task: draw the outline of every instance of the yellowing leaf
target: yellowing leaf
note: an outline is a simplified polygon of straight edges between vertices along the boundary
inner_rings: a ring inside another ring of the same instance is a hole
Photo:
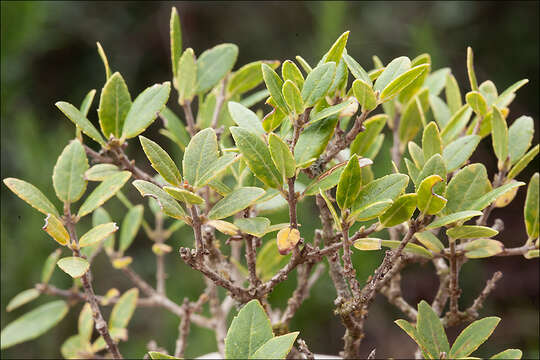
[[[60,219],[54,215],[48,214],[45,220],[45,225],[41,228],[45,231],[56,241],[60,244],[64,246],[70,241],[70,237],[68,233]]]
[[[84,174],[89,166],[85,151],[81,143],[77,140],[73,140],[64,148],[55,165],[53,172],[53,183],[57,197],[64,202],[70,203],[77,202],[86,190],[87,182],[84,178]]]
[[[222,233],[227,235],[234,236],[239,234],[239,228],[235,225],[226,221],[220,220],[208,220],[207,224],[213,227]]]
[[[79,257],[66,257],[58,260],[57,265],[65,272],[73,278],[78,278],[84,275],[88,270],[90,265],[87,260]]]
[[[51,214],[59,216],[58,210],[56,208],[38,188],[31,184],[25,181],[19,179],[13,178],[5,178],[3,181],[6,186],[20,198],[37,210],[47,215]]]
[[[130,171],[123,171],[108,177],[88,196],[79,209],[78,214],[79,217],[83,217],[102,205],[119,191],[131,176]]]
[[[126,328],[135,310],[137,301],[138,300],[139,290],[136,288],[132,288],[124,293],[118,300],[112,310],[109,321],[109,327],[114,328],[121,329]]]
[[[291,251],[297,244],[300,240],[300,233],[298,229],[292,228],[285,228],[278,232],[276,241],[279,252],[281,255],[285,255]]]
[[[169,155],[156,143],[143,136],[139,136],[139,137],[143,150],[150,161],[153,168],[169,183],[175,186],[182,186],[182,178],[176,165]]]

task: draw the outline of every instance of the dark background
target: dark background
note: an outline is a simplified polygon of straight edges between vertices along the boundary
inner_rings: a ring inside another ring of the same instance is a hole
[[[522,114],[533,116],[538,132],[539,96],[539,2],[128,2],[1,2],[1,177],[16,177],[32,182],[50,198],[54,199],[51,175],[57,157],[74,133],[73,125],[52,105],[60,99],[78,105],[89,89],[99,90],[89,116],[97,125],[96,105],[105,75],[94,44],[99,40],[107,53],[113,71],[121,71],[133,97],[149,85],[170,79],[169,20],[171,5],[178,8],[182,23],[184,48],[193,47],[197,55],[207,48],[223,42],[236,43],[240,49],[236,68],[248,62],[260,59],[293,59],[298,53],[314,65],[343,31],[351,30],[347,49],[366,69],[372,68],[371,56],[377,54],[385,63],[400,55],[413,57],[425,51],[432,55],[433,69],[450,66],[464,93],[468,88],[465,62],[467,45],[475,50],[475,65],[479,82],[489,79],[494,81],[500,92],[519,79],[528,78],[531,82],[520,90],[510,110],[510,122]],[[525,358],[537,358],[539,349],[538,292],[538,260],[503,257],[469,262],[462,269],[460,281],[465,291],[461,299],[462,307],[469,306],[494,271],[501,269],[505,275],[481,312],[481,317],[497,315],[503,319],[489,342],[478,350],[476,356],[488,356],[510,347],[523,349]],[[1,328],[36,305],[52,299],[44,297],[9,314],[4,307],[14,295],[39,281],[42,263],[56,246],[42,230],[43,218],[1,185]],[[340,349],[343,328],[332,312],[335,293],[327,274],[315,286],[291,325],[315,352],[334,354]],[[403,316],[380,296],[372,307],[363,346],[364,356],[376,346],[378,357],[410,357],[414,350],[413,342],[392,321]],[[152,339],[172,352],[177,334],[177,320],[163,309],[137,309],[129,329],[129,341],[119,346],[126,357],[142,357],[147,342]],[[192,240],[188,229],[182,229],[169,240],[175,251],[167,257],[168,295],[176,302],[187,296],[193,299],[204,289],[201,277],[186,266],[175,253],[180,245],[189,245]],[[4,358],[48,358],[60,356],[59,347],[66,338],[75,333],[80,303],[57,327],[37,340],[19,345],[2,352]],[[424,299],[432,301],[438,283],[431,264],[413,266],[405,270],[403,284],[405,296],[412,304]],[[497,237],[508,246],[520,246],[525,240],[522,210],[526,188],[521,188],[514,202],[506,208],[494,210],[493,216],[505,220],[505,230]],[[123,276],[111,268],[105,256],[99,255],[94,267],[96,293],[102,294],[112,286],[124,291],[131,287]],[[155,265],[150,243],[141,233],[127,254],[135,258],[133,267],[152,284]],[[214,336],[210,331],[193,326],[185,356],[197,356],[215,350]],[[379,262],[381,254],[354,254],[360,279],[365,279]],[[299,215],[305,234],[311,234],[318,221],[313,202],[302,203]],[[491,175],[497,166],[488,138],[482,142],[473,160],[485,163]],[[292,276],[271,295],[272,303],[283,307],[296,279]],[[158,126],[153,124],[147,135],[178,155],[172,143],[157,132]],[[120,221],[124,211],[118,200],[114,199],[105,205],[116,222]],[[391,165],[388,156],[380,154],[373,170],[380,177]],[[142,167],[149,168],[137,145],[132,144],[127,151]],[[51,283],[67,289],[71,281],[60,271],[56,271]],[[528,181],[538,163],[521,174],[517,179]],[[128,185],[125,190],[133,201],[142,202]],[[90,227],[86,218],[78,227],[81,234]],[[287,220],[284,212],[271,217],[274,222]],[[460,329],[450,329],[451,341]],[[179,113],[172,100],[169,105]]]

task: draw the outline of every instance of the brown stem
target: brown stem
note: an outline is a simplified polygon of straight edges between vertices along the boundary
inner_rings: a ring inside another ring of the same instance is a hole
[[[114,359],[123,359],[117,345],[112,338],[109,332],[107,324],[103,318],[99,305],[90,280],[91,274],[89,269],[81,278],[84,290],[92,310],[92,314],[96,329],[106,342],[109,353],[110,352]],[[66,203],[64,207],[65,211],[64,212],[65,224],[69,234],[74,257],[82,257],[79,250],[78,239],[75,229],[72,215],[71,215],[69,203]]]
[[[347,222],[343,220],[342,225],[342,233],[343,253],[342,257],[344,266],[344,274],[348,281],[351,287],[352,292],[354,296],[359,296],[359,286],[358,282],[356,278],[356,272],[352,264],[351,257],[351,252],[349,238],[349,226]]]
[[[403,298],[400,284],[401,280],[401,275],[398,273],[390,279],[389,284],[381,288],[381,293],[386,296],[389,302],[394,305],[399,309],[406,315],[407,315],[412,322],[416,322],[417,316],[417,310],[413,307]]]
[[[247,234],[244,236],[246,247],[246,251],[245,255],[248,267],[249,275],[249,280],[252,288],[256,287],[261,283],[257,276],[256,271],[256,254],[253,241],[254,241],[253,236]]]
[[[197,207],[193,204],[190,208],[192,219],[192,224],[195,238],[196,242],[196,258],[198,262],[202,263],[203,259],[204,247],[202,235],[202,223],[198,213]]]
[[[186,100],[182,107],[183,108],[186,119],[188,131],[192,137],[197,133],[197,130],[195,126],[195,122],[193,113],[191,107],[191,102],[190,100]]]
[[[491,279],[487,281],[485,287],[479,295],[474,301],[473,303],[465,312],[470,314],[473,316],[478,317],[478,312],[482,307],[485,300],[489,295],[495,288],[497,283],[502,277],[502,272],[498,271],[493,274]]]
[[[190,319],[192,311],[190,307],[188,298],[185,298],[182,307],[184,310],[184,315],[181,319],[179,326],[179,336],[177,339],[175,349],[174,357],[179,358],[183,358],[185,350],[187,343],[187,338],[190,331],[190,326],[191,322]]]
[[[458,305],[458,300],[460,293],[458,286],[458,271],[456,251],[456,246],[455,241],[451,239],[450,244],[450,286],[449,290],[450,298],[450,314],[456,317],[459,310]]]
[[[226,76],[222,81],[222,85],[221,90],[218,95],[216,99],[216,105],[212,116],[211,125],[212,128],[216,130],[219,118],[219,115],[226,99],[226,90],[228,78],[228,76]]]

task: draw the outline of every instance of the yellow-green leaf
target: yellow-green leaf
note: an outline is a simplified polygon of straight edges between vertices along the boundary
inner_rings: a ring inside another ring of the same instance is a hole
[[[84,133],[91,138],[97,142],[103,147],[107,146],[105,141],[102,136],[99,132],[86,117],[83,113],[74,106],[66,102],[59,101],[54,104]]]
[[[333,81],[336,71],[336,62],[328,62],[318,66],[309,73],[304,83],[301,94],[305,107],[311,107],[319,100],[325,96]]]
[[[141,133],[155,120],[159,113],[164,107],[169,97],[170,89],[170,82],[165,82],[162,84],[156,84],[147,88],[141,93],[137,97],[134,101],[126,117],[122,131],[122,138],[133,138]]]
[[[467,136],[461,137],[447,145],[444,149],[442,154],[446,164],[447,168],[447,172],[452,172],[462,166],[470,157],[473,153],[480,142],[481,137],[477,135],[465,135]]]
[[[153,168],[169,183],[175,186],[182,186],[182,178],[176,165],[167,152],[160,147],[157,143],[141,135],[139,139],[143,149]]]
[[[513,190],[515,188],[526,184],[525,183],[515,181],[503,185],[497,188],[492,190],[479,198],[472,203],[470,209],[475,210],[481,210],[489,205],[498,198],[509,191]]]
[[[398,78],[402,74],[409,70],[411,66],[411,60],[407,57],[403,56],[392,60],[384,69],[384,70],[378,77],[373,87],[376,91],[382,92],[393,80]]]
[[[498,234],[498,231],[488,227],[481,226],[465,225],[461,225],[463,226],[458,226],[448,229],[446,233],[450,237],[454,239],[459,239],[482,238],[487,238],[492,237]]]
[[[528,186],[527,193],[524,210],[524,215],[526,228],[529,238],[534,239],[539,237],[539,180],[539,174],[537,171],[531,178]]]
[[[208,218],[211,219],[216,220],[228,217],[241,211],[255,203],[259,198],[263,196],[265,192],[263,189],[255,187],[240,187],[216,203],[212,208],[208,214]]]
[[[355,98],[350,98],[336,105],[331,106],[327,107],[320,111],[311,111],[309,121],[311,125],[316,122],[334,115],[339,114],[338,117],[344,117],[343,113],[349,111],[349,108],[352,108],[352,113],[351,115],[355,113],[358,107]]]
[[[298,89],[302,89],[303,87],[304,82],[304,78],[300,70],[292,61],[288,60],[286,60],[282,65],[282,76],[283,80],[290,80],[296,85]]]
[[[407,70],[398,76],[394,78],[381,91],[380,96],[381,101],[386,101],[390,99],[395,96],[404,89],[410,84],[417,78],[430,68],[430,64],[422,64]],[[384,71],[377,81],[378,82],[384,74]],[[375,85],[376,89],[377,89],[377,82]]]
[[[299,333],[298,331],[290,333],[284,335],[276,336],[270,339],[256,350],[250,358],[251,359],[285,359],[287,355],[290,351]]]
[[[424,213],[430,215],[437,214],[443,209],[447,202],[447,199],[443,197],[444,195],[445,189],[444,187],[440,194],[435,193],[433,189],[436,184],[444,180],[438,175],[432,175],[425,178],[420,184],[417,191],[418,197],[418,201],[417,205],[419,210]]]
[[[377,104],[377,99],[375,94],[370,84],[360,79],[357,79],[353,82],[352,87],[353,93],[355,97],[358,101],[361,106],[363,112],[372,110],[376,108]]]
[[[115,72],[107,81],[102,90],[99,104],[98,113],[99,121],[102,132],[107,140],[111,135],[116,138],[120,138],[124,123],[132,104],[131,97],[127,86],[123,78],[120,73]]]
[[[192,100],[195,94],[197,78],[197,66],[193,49],[187,48],[179,59],[177,70],[177,74],[175,80],[176,87],[178,91],[178,101],[181,106]]]
[[[143,205],[137,205],[129,209],[122,222],[120,230],[119,243],[119,249],[121,253],[127,250],[135,238],[138,232],[142,222],[144,209]]]
[[[475,72],[474,67],[474,56],[473,51],[471,47],[467,47],[467,71],[471,88],[472,92],[478,90],[478,86]]]
[[[351,73],[355,78],[363,81],[369,85],[372,86],[372,81],[370,77],[366,71],[360,66],[361,65],[349,55],[347,54],[343,54],[343,59],[345,62],[348,68]]]
[[[66,257],[58,260],[57,264],[62,270],[73,278],[78,278],[84,275],[88,270],[90,265],[87,260],[80,257]]]
[[[478,239],[467,243],[464,245],[465,255],[468,258],[481,258],[490,257],[495,255],[503,251],[503,244],[497,240],[487,239]]]
[[[178,74],[177,68],[182,52],[182,36],[180,19],[177,11],[176,7],[173,6],[171,10],[170,25],[170,42],[171,58],[173,78]]]
[[[489,182],[486,169],[484,165],[479,163],[474,163],[463,168],[453,176],[448,185],[446,195],[448,202],[444,212],[449,214],[466,210],[478,210],[473,208],[473,203],[491,190],[491,183]]]
[[[108,177],[99,185],[94,190],[86,199],[80,207],[77,216],[83,217],[102,205],[119,191],[131,176],[130,171],[123,171]]]
[[[42,270],[41,281],[42,283],[47,284],[49,281],[56,267],[56,264],[61,254],[61,249],[57,249],[54,251],[49,255],[44,263]]]
[[[430,122],[424,129],[422,140],[422,147],[424,159],[430,159],[433,155],[438,154],[442,154],[442,142],[437,124],[434,122]]]
[[[434,221],[426,227],[426,231],[427,230],[435,229],[446,225],[451,224],[458,222],[462,222],[461,223],[470,219],[474,217],[483,215],[481,211],[471,210],[465,210],[467,211],[462,211],[443,216]],[[447,194],[448,196],[448,191]]]
[[[163,189],[165,191],[176,199],[185,203],[189,205],[193,204],[198,205],[204,203],[204,199],[198,195],[194,193],[183,188],[165,186]]]
[[[198,182],[199,178],[209,169],[212,163],[218,159],[218,148],[217,137],[214,130],[211,128],[207,128],[197,133],[191,140],[185,150],[183,161],[183,171],[185,180],[187,180],[189,184],[193,185]]]
[[[534,134],[534,120],[528,116],[521,116],[512,123],[508,130],[509,150],[509,155],[511,164],[514,164],[522,158],[530,147]]]
[[[311,124],[302,131],[294,150],[294,154],[295,160],[299,167],[308,167],[309,165],[304,165],[312,159],[316,159],[322,154],[333,135],[338,121],[337,117],[330,117]]]
[[[233,67],[236,61],[238,53],[238,48],[235,44],[224,43],[216,46],[203,52],[197,60],[197,78],[196,93],[205,93],[217,84]]]
[[[344,52],[347,42],[350,31],[346,31],[336,40],[328,52],[325,57],[325,62],[333,62],[338,63],[340,60]]]
[[[89,303],[85,303],[79,315],[78,322],[78,332],[82,339],[89,342],[91,338],[94,326],[94,322],[92,313],[92,309]]]
[[[402,223],[410,219],[414,212],[416,208],[417,200],[417,195],[413,193],[414,194],[406,194],[399,197],[392,205],[389,209],[379,216],[379,222],[385,227],[391,227]]]
[[[427,248],[432,251],[436,253],[437,253],[441,252],[444,248],[444,246],[440,240],[430,231],[422,231],[424,232],[416,233],[414,235],[419,242]]]
[[[290,178],[294,176],[296,168],[296,163],[292,154],[289,148],[285,142],[274,133],[270,133],[268,139],[270,155],[276,167],[282,175],[286,178]]]
[[[270,220],[266,218],[262,217],[254,217],[250,218],[240,218],[235,220],[235,224],[242,232],[258,237],[262,237],[267,231],[270,225]]]
[[[465,104],[459,110],[454,113],[446,125],[441,132],[441,136],[444,144],[448,144],[450,142],[461,133],[466,126],[469,121],[473,111],[469,105]]]
[[[6,308],[6,311],[9,312],[38,298],[41,293],[36,289],[35,288],[31,288],[23,291],[19,293],[14,297],[10,300]]]
[[[45,220],[45,225],[41,228],[46,232],[56,241],[60,244],[64,246],[70,241],[70,237],[68,233],[60,219],[56,216],[52,214],[48,214]]]
[[[118,300],[112,310],[109,321],[109,327],[121,329],[126,328],[136,308],[139,292],[138,288],[132,288],[124,293]]]
[[[288,107],[296,116],[304,112],[304,106],[302,98],[300,91],[293,81],[290,80],[286,80],[283,85],[282,90],[282,94],[285,101]]]
[[[66,301],[58,300],[44,304],[33,310],[23,315],[7,325],[1,332],[0,348],[3,350],[12,346],[38,337],[48,331],[64,318],[67,313],[69,308]]]
[[[276,106],[284,113],[288,113],[288,108],[282,93],[283,84],[283,80],[279,76],[269,65],[263,63],[261,66],[264,81],[269,92],[274,101]]]
[[[420,348],[425,359],[427,359],[428,358],[427,351],[419,337],[418,332],[415,326],[407,321],[402,319],[400,319],[393,322],[397,325],[411,337],[417,344]]]
[[[473,91],[466,94],[466,101],[467,103],[473,110],[478,116],[485,117],[489,111],[487,103],[484,97],[480,92],[476,91]]]
[[[349,209],[355,201],[360,191],[362,181],[361,176],[361,172],[357,155],[355,153],[349,160],[345,168],[341,174],[337,187],[336,194],[336,201],[341,210]]]
[[[257,61],[249,63],[241,67],[231,75],[227,84],[227,92],[231,95],[246,93],[256,87],[263,82],[263,77],[261,68],[261,64],[264,63],[274,69],[279,66],[280,62],[276,60],[271,61]],[[282,72],[285,67],[285,62],[282,67]]]
[[[261,121],[257,115],[252,111],[245,106],[239,103],[232,101],[228,101],[228,107],[229,113],[236,124],[240,127],[260,135],[266,134]]]
[[[494,151],[499,161],[499,169],[501,169],[508,156],[509,144],[509,139],[508,128],[504,117],[499,109],[495,106],[493,107],[492,124],[492,140]]]
[[[332,203],[327,196],[325,191],[321,190],[318,191],[320,195],[324,200],[331,214],[334,221],[334,225],[337,229],[341,230],[342,226],[340,220],[334,207]]]
[[[490,359],[513,360],[518,360],[522,358],[522,351],[518,349],[507,349],[492,356]]]
[[[110,78],[111,74],[111,72],[106,54],[105,54],[104,50],[99,42],[96,43],[97,47],[98,53],[104,65],[105,70],[106,74],[106,80],[108,80]]]
[[[508,180],[515,178],[536,156],[539,153],[540,145],[536,144],[538,145],[535,146],[530,150],[518,161],[517,162],[508,173],[507,178]]]
[[[77,140],[73,140],[64,148],[55,165],[52,178],[56,194],[59,199],[66,203],[73,203],[80,199],[86,189],[87,182],[84,178],[84,173],[89,167],[85,151],[81,143]]]
[[[173,218],[182,220],[186,220],[187,216],[184,210],[173,197],[156,185],[146,181],[141,180],[137,180],[133,182],[134,187],[135,186],[142,196],[150,196],[156,199],[160,206],[162,211],[167,215]]]
[[[434,359],[439,359],[442,352],[448,353],[450,349],[448,341],[442,324],[437,315],[426,301],[422,300],[418,306],[417,329],[420,342],[422,343],[430,357]]]
[[[448,354],[449,358],[463,358],[468,356],[473,352],[490,337],[501,319],[497,317],[488,317],[473,322],[462,331],[454,342]]]
[[[445,91],[446,99],[451,115],[455,114],[462,106],[462,101],[460,89],[458,84],[454,76],[450,72],[446,78]]]
[[[421,256],[422,257],[430,259],[434,256],[427,250],[423,247],[416,244],[408,243],[405,247],[403,251],[406,253],[408,253]],[[382,240],[381,243],[382,246],[387,247],[393,249],[397,249],[400,245],[401,242],[396,240]]]
[[[89,181],[102,181],[109,176],[117,173],[121,170],[114,164],[110,164],[104,163],[106,164],[97,164],[88,169],[84,174],[84,178]]]

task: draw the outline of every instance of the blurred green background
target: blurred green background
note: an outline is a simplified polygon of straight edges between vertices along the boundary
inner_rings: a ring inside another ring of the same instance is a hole
[[[351,30],[347,51],[366,68],[372,68],[371,56],[376,54],[386,63],[395,57],[405,55],[412,58],[423,52],[431,53],[434,69],[450,66],[463,90],[468,88],[465,63],[466,46],[471,45],[475,52],[475,65],[479,82],[492,79],[500,91],[521,78],[530,79],[511,106],[510,121],[523,114],[533,116],[538,133],[539,96],[539,2],[204,2],[18,2],[1,1],[1,177],[16,177],[32,182],[50,198],[54,198],[51,177],[56,158],[74,134],[73,125],[53,106],[58,99],[78,104],[90,89],[100,89],[104,83],[104,72],[94,44],[100,40],[108,56],[113,71],[121,71],[133,95],[152,84],[170,79],[169,34],[169,17],[171,6],[177,6],[181,17],[184,47],[192,47],[197,53],[222,42],[236,43],[240,49],[237,66],[259,59],[292,59],[298,54],[314,64],[344,30]],[[468,307],[494,271],[501,269],[505,275],[481,312],[481,316],[499,315],[503,319],[490,341],[479,349],[476,356],[487,356],[510,347],[524,349],[524,358],[538,358],[539,264],[537,260],[503,257],[492,260],[467,262],[462,271],[461,282],[464,288],[461,304]],[[11,313],[5,313],[5,305],[14,295],[39,281],[42,263],[56,246],[42,230],[43,218],[1,185],[1,328],[39,303],[52,300],[45,296]],[[341,348],[343,328],[332,312],[335,292],[326,274],[315,286],[291,325],[315,352],[334,354]],[[378,357],[407,358],[414,352],[413,342],[391,321],[404,317],[380,296],[372,307],[362,348],[365,356],[376,346]],[[145,308],[137,310],[131,322],[128,342],[119,346],[126,357],[141,358],[150,339],[172,351],[177,334],[177,320],[162,309]],[[178,246],[191,244],[190,232],[181,228],[170,241],[175,251],[167,257],[167,288],[170,298],[179,302],[186,296],[194,300],[203,289],[201,277],[185,265],[176,254]],[[0,353],[3,358],[58,358],[60,344],[76,331],[76,320],[80,307],[79,303],[56,328],[37,340],[16,346]],[[432,300],[438,283],[431,264],[410,266],[404,273],[403,292],[411,304],[423,299]],[[505,229],[499,236],[507,246],[520,246],[526,238],[521,212],[526,191],[523,187],[511,205],[492,214],[505,220]],[[105,256],[101,255],[94,262],[95,289],[100,295],[113,286],[124,292],[132,286],[122,275],[111,268]],[[133,267],[148,281],[153,283],[155,265],[150,243],[141,232],[128,254],[136,259]],[[216,350],[214,338],[210,331],[192,326],[186,356],[192,357]],[[304,235],[308,240],[319,222],[312,201],[301,204],[299,216]],[[379,262],[381,254],[356,254],[354,259],[360,279],[365,279]],[[491,175],[497,166],[489,140],[483,140],[473,160],[485,163]],[[271,296],[272,303],[283,308],[296,280],[291,275]],[[175,153],[173,144],[157,132],[159,125],[152,125],[147,135]],[[117,222],[125,212],[118,200],[114,199],[105,205]],[[389,157],[382,153],[376,160],[375,173],[379,177],[390,165]],[[143,168],[150,168],[134,142],[127,151]],[[51,283],[63,288],[71,285],[66,275],[56,270]],[[533,165],[520,175],[519,180],[528,180],[535,170]],[[125,191],[134,202],[142,202],[128,184]],[[97,96],[89,118],[97,123]],[[81,233],[91,226],[86,218],[78,227]],[[286,221],[287,213],[274,215],[272,221]],[[452,340],[461,328],[449,329]],[[173,100],[170,106],[180,114]]]

